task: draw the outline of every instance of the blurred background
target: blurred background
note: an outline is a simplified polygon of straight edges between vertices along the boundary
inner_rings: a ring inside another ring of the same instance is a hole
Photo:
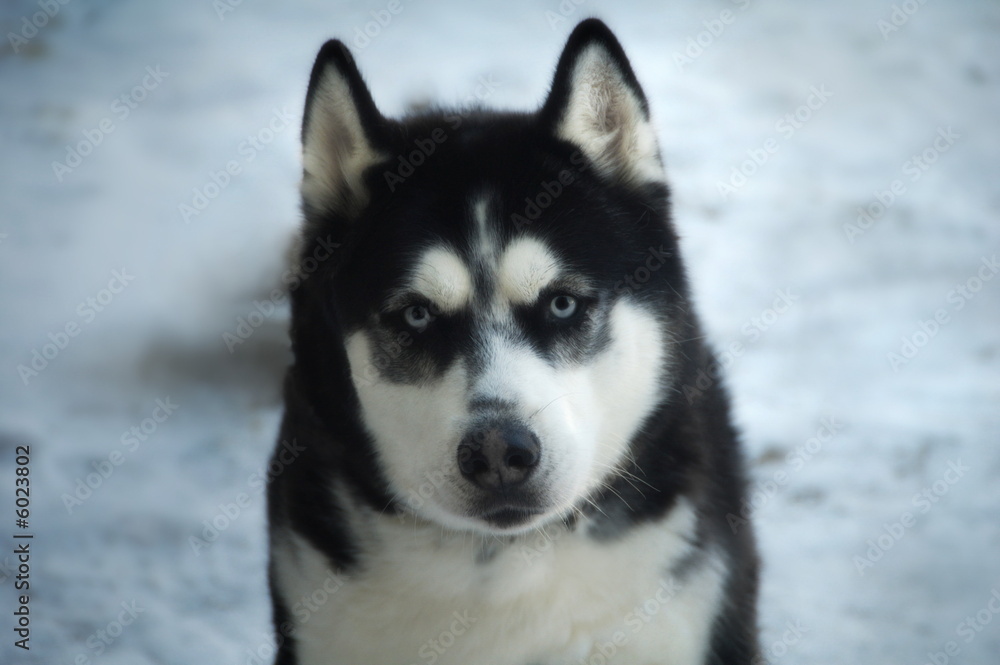
[[[350,45],[380,107],[390,115],[430,102],[531,109],[542,101],[566,36],[580,19],[597,15],[618,34],[649,97],[673,188],[675,215],[705,326],[723,358],[752,467],[752,500],[744,514],[757,524],[764,561],[761,619],[767,663],[996,663],[1000,647],[1000,233],[1000,5],[990,0],[694,1],[333,2],[41,0],[0,4],[0,136],[0,608],[0,663],[233,664],[267,662],[270,643],[262,475],[280,418],[280,375],[288,361],[285,302],[270,293],[281,281],[285,253],[297,225],[298,127],[311,62],[324,39],[337,36]],[[30,653],[13,646],[18,579],[14,534],[30,534]],[[17,447],[29,445],[31,502],[28,527],[14,524]]]

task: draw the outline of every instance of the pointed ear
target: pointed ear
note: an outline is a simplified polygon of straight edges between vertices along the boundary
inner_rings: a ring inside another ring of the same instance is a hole
[[[302,133],[304,171],[301,192],[306,209],[346,212],[356,211],[367,202],[368,194],[365,190],[362,177],[365,170],[382,159],[378,149],[385,131],[386,122],[377,109],[350,53],[342,42],[332,39],[321,48],[312,70],[307,94]]]
[[[599,173],[613,180],[633,184],[665,180],[656,139],[650,120],[647,101],[621,46],[608,27],[598,19],[586,19],[574,29],[559,60],[551,91],[540,113],[541,120],[548,125],[557,137],[578,146],[594,165]]]

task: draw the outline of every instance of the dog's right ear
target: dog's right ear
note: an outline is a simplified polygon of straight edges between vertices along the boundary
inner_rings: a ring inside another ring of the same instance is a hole
[[[591,18],[583,21],[573,30],[560,57],[550,93],[540,112],[540,119],[560,138],[578,146],[592,162],[600,174],[615,181],[631,184],[663,181],[665,177],[646,98],[623,49],[610,29],[600,20]]]
[[[302,129],[303,175],[301,190],[304,205],[308,209],[349,214],[364,206],[368,198],[363,181],[364,170],[382,159],[378,149],[385,132],[386,121],[377,109],[350,53],[344,44],[337,39],[325,43],[319,52],[313,67],[307,93]]]

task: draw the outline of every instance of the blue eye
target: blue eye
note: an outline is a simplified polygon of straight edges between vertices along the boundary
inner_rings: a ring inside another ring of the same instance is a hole
[[[555,318],[565,319],[570,318],[577,310],[578,305],[577,301],[574,297],[562,294],[555,296],[550,302],[550,311]]]
[[[426,329],[432,319],[432,315],[427,307],[422,305],[413,305],[405,309],[403,315],[404,320],[408,326],[418,331],[422,331]]]

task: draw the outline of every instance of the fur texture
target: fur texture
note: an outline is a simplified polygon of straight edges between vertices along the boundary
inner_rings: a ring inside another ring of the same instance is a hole
[[[741,455],[721,385],[696,381],[700,374],[718,375],[700,334],[669,213],[668,191],[645,97],[619,43],[603,23],[588,19],[575,28],[559,61],[550,94],[538,113],[497,113],[484,110],[440,111],[392,121],[380,115],[346,47],[333,40],[321,49],[310,80],[303,131],[302,282],[292,293],[294,363],[286,377],[282,438],[306,450],[269,483],[272,594],[281,665],[406,665],[413,663],[510,665],[750,663],[757,654],[755,609],[758,565],[750,525],[729,523],[726,515],[738,515],[744,488]]]

